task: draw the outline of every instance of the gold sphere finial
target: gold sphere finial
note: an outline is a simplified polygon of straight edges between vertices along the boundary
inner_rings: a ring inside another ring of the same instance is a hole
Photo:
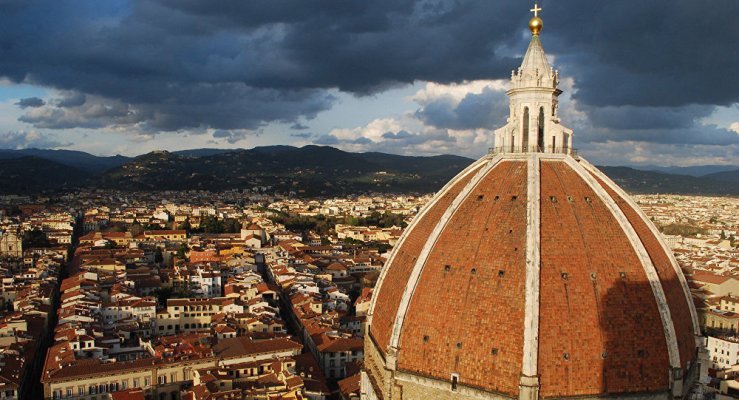
[[[543,27],[543,21],[540,17],[536,16],[538,17],[533,17],[529,22],[529,28],[531,31],[533,35],[539,35],[539,34]]]
[[[538,15],[538,13],[543,10],[538,5],[536,2],[534,8],[530,10],[534,13],[534,17],[529,21],[529,27],[533,35],[539,35],[543,27],[543,21]]]

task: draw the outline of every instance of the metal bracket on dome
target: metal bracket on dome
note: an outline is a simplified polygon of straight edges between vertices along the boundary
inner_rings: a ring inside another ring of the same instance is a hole
[[[520,379],[519,388],[519,400],[538,400],[539,398],[540,381],[538,376],[527,376],[522,374]]]
[[[388,370],[395,371],[397,367],[397,362],[398,348],[394,346],[388,346],[386,353],[385,362],[385,366]]]
[[[683,382],[683,378],[684,372],[682,368],[676,368],[672,367],[674,368],[670,368],[670,385],[672,397],[676,399],[682,399],[684,395]]]

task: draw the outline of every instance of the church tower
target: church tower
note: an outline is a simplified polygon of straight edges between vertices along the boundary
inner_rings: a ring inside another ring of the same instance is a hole
[[[362,400],[473,399],[489,400],[588,399],[674,400],[686,397],[706,359],[697,315],[685,277],[657,229],[626,192],[572,149],[572,131],[560,124],[557,107],[559,76],[550,66],[539,39],[543,23],[538,5],[529,26],[533,37],[520,69],[513,73],[510,91],[510,115],[506,125],[495,132],[496,146],[445,185],[417,215],[396,244],[380,274],[367,317],[364,369],[361,378]]]
[[[540,33],[543,28],[543,21],[538,15],[541,10],[538,5],[533,8],[534,16],[529,23],[532,37],[521,66],[511,74],[511,87],[507,94],[510,99],[510,110],[506,126],[495,130],[495,141],[496,151],[516,153],[525,152],[540,152],[569,154],[572,150],[572,130],[560,124],[558,105],[558,97],[562,92],[559,88],[559,73],[550,66],[540,40]]]

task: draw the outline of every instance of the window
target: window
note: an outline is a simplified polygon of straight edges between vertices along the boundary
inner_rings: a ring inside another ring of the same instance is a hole
[[[457,374],[452,374],[451,379],[451,390],[453,391],[457,391],[458,387],[459,375]]]
[[[523,117],[523,130],[522,143],[521,143],[523,151],[527,151],[528,144],[529,140],[529,132],[530,118],[529,107],[525,107]]]
[[[81,396],[85,394],[85,390],[84,386],[79,386],[78,389],[78,395]]]
[[[538,145],[540,149],[540,151],[544,151],[544,145],[545,147],[544,138],[544,108],[542,107],[541,106],[538,121]]]
[[[139,383],[139,379],[133,379],[133,387],[140,387]]]

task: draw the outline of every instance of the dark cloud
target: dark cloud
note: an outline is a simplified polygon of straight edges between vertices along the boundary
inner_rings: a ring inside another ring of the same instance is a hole
[[[585,111],[586,119],[574,125],[577,142],[634,141],[667,144],[687,144],[720,145],[739,144],[739,134],[733,131],[715,126],[704,122],[706,117],[711,116],[714,107],[693,105],[681,107],[638,107],[632,106],[610,107],[587,107]]]
[[[364,145],[369,145],[375,143],[370,139],[365,137],[361,137],[350,141],[351,144]]]
[[[296,121],[312,117],[333,106],[335,99],[328,90],[334,88],[362,95],[421,80],[445,83],[465,80],[506,78],[518,64],[527,42],[528,4],[501,0],[379,0],[375,1],[223,0],[217,3],[189,0],[78,1],[73,8],[61,1],[0,1],[0,77],[58,89],[66,95],[27,111],[20,120],[44,128],[128,126],[148,132],[206,129],[234,130],[253,129],[274,121],[292,124],[297,131],[306,128]],[[597,2],[590,0],[545,3],[543,43],[563,75],[575,78],[577,104],[591,115],[594,130],[581,136],[596,139],[626,137],[649,141],[689,140],[710,143],[730,143],[733,137],[717,128],[704,128],[697,122],[717,106],[739,102],[739,79],[735,78],[739,55],[734,49],[739,32],[734,20],[739,11],[737,0],[692,1]],[[431,127],[456,129],[491,128],[504,124],[506,98],[496,91],[468,96],[459,104],[440,101],[424,104],[415,117]],[[338,140],[324,134],[316,142]]]
[[[448,151],[452,149],[457,150],[459,145],[454,137],[450,136],[446,130],[436,129],[421,133],[412,133],[405,130],[400,130],[396,132],[386,132],[380,136],[383,140],[374,141],[365,136],[360,136],[355,138],[341,139],[332,134],[323,135],[313,140],[313,143],[319,145],[329,145],[344,148],[350,151],[377,151],[395,154],[415,154],[419,152],[432,153],[440,149]]]
[[[388,139],[395,140],[405,139],[409,138],[413,136],[412,134],[404,130],[400,131],[396,133],[392,132],[387,132],[382,135],[383,140],[384,139]]]
[[[309,132],[304,132],[306,133],[291,133],[290,136],[292,137],[304,139],[308,139],[314,136],[314,134]]]
[[[291,125],[290,129],[295,130],[304,130],[309,129],[309,127],[300,123],[297,122],[292,125]]]
[[[257,134],[251,131],[245,130],[216,130],[212,133],[212,137],[217,140],[224,140],[230,144],[234,144],[244,139],[250,135]]]
[[[141,118],[130,105],[118,101],[95,97],[75,107],[64,107],[59,104],[66,104],[69,97],[55,99],[41,106],[36,107],[28,111],[20,117],[19,121],[31,124],[36,128],[51,129],[64,129],[80,127],[85,128],[99,128],[116,125],[130,125],[141,121]]]
[[[56,105],[59,107],[65,108],[74,107],[78,107],[84,105],[87,99],[85,93],[75,92],[66,93],[58,99],[57,98]]]
[[[61,147],[70,145],[69,143],[65,143],[52,136],[35,131],[7,131],[9,132],[0,133],[0,148],[5,149],[15,149],[38,148],[44,149]]]
[[[713,107],[707,106],[663,107],[649,107],[621,106],[619,107],[588,107],[584,110],[594,125],[619,130],[662,129],[678,129],[693,126],[697,121],[710,115],[713,111]]]
[[[705,125],[695,124],[688,127],[668,130],[664,129],[633,129],[625,130],[603,129],[581,130],[579,136],[576,131],[577,143],[590,142],[619,141],[646,142],[668,144],[689,144],[712,145],[720,146],[727,145],[739,145],[739,136],[736,132],[711,125]]]
[[[638,2],[596,2],[589,0],[573,0],[565,2],[546,2],[545,20],[549,22],[542,37],[556,53],[563,55],[562,70],[578,79],[577,99],[593,105],[679,106],[691,104],[718,104],[725,105],[739,101],[739,79],[734,79],[734,66],[739,63],[739,52],[734,50],[739,32],[735,19],[739,9],[739,2],[732,0],[714,0],[709,3],[690,0],[663,1],[649,0]]]
[[[26,108],[35,108],[43,106],[45,103],[43,99],[36,97],[31,97],[29,98],[24,98],[15,103],[18,107],[25,109]]]
[[[458,104],[444,99],[435,100],[421,107],[415,114],[418,119],[429,125],[439,128],[462,129],[490,128],[502,124],[508,111],[508,98],[501,92],[486,88],[479,94],[473,93],[467,94]]]
[[[337,145],[341,143],[341,142],[338,138],[333,135],[327,134],[320,136],[313,140],[313,143],[319,145]]]

